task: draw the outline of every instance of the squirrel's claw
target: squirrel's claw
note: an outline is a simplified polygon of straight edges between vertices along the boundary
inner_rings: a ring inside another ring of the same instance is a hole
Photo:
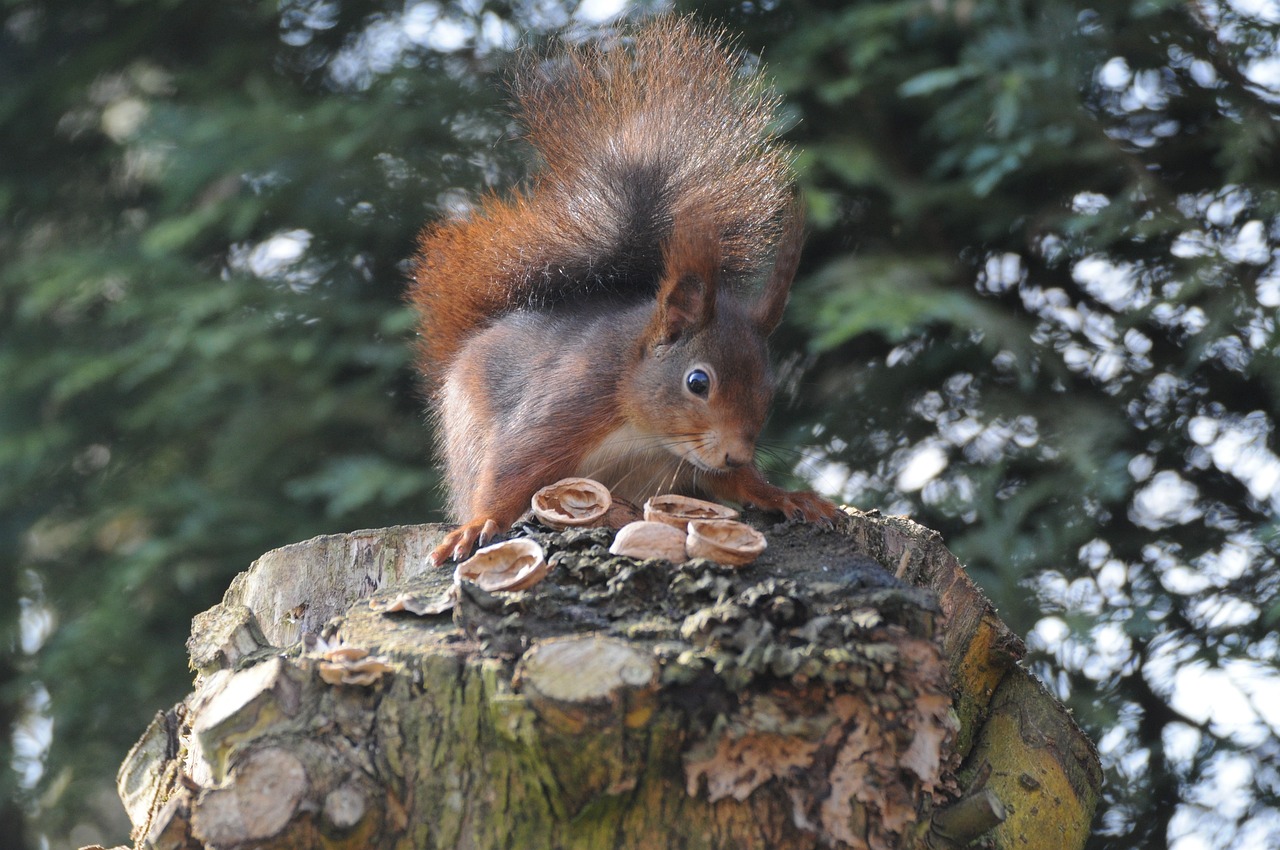
[[[728,475],[713,480],[712,495],[768,511],[778,512],[790,520],[817,524],[831,528],[841,512],[837,506],[827,499],[811,491],[788,491],[769,483],[756,467],[744,467]]]
[[[471,556],[476,548],[486,545],[499,535],[501,530],[497,522],[491,518],[479,518],[470,521],[446,535],[442,543],[437,546],[428,557],[428,563],[432,566],[441,566],[448,561],[461,561]]]
[[[790,519],[820,525],[824,527],[832,527],[840,511],[834,503],[810,491],[787,492],[779,504],[779,510]]]

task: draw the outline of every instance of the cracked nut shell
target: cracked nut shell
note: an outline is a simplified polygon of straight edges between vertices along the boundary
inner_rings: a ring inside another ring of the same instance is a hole
[[[534,514],[546,525],[558,529],[596,525],[603,521],[612,503],[610,492],[604,485],[591,479],[574,477],[562,479],[537,491],[532,498],[531,505]]]
[[[644,520],[664,523],[684,531],[692,520],[735,520],[739,515],[736,510],[716,503],[680,495],[668,494],[655,496],[646,501],[644,505]]]
[[[690,557],[701,557],[723,564],[739,566],[752,562],[762,554],[767,545],[764,535],[748,525],[732,520],[694,520],[689,523],[686,544],[686,549]]]
[[[544,578],[549,568],[543,549],[535,540],[520,538],[498,543],[478,550],[473,557],[458,565],[455,571],[455,582],[465,579],[472,582],[485,591],[515,591],[527,589]]]
[[[637,521],[629,524],[620,529],[609,550],[612,554],[641,559],[656,558],[678,563],[686,560],[685,544],[686,536],[681,530],[665,523],[649,521]]]

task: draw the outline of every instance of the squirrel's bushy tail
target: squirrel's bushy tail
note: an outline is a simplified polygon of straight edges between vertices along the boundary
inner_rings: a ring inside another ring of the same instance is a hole
[[[731,282],[753,272],[768,260],[780,226],[780,214],[790,201],[791,172],[788,152],[772,138],[777,99],[756,71],[751,70],[723,34],[677,17],[662,17],[623,31],[610,40],[571,46],[550,58],[527,61],[513,81],[518,117],[541,160],[528,190],[506,199],[488,198],[467,219],[430,226],[421,236],[410,296],[420,314],[419,366],[433,384],[467,338],[488,320],[510,310],[590,297],[592,291],[618,296],[653,295],[662,272],[663,246],[675,227],[696,229],[719,244],[722,279]]]

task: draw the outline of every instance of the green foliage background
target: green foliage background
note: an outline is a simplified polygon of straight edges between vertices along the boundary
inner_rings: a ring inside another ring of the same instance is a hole
[[[1110,781],[1095,847],[1263,847],[1280,843],[1277,640],[1277,404],[1278,208],[1276,3],[1146,0],[1091,4],[1057,0],[814,0],[802,3],[696,3],[700,16],[725,22],[764,60],[783,93],[813,233],[780,347],[790,390],[770,426],[777,461],[862,507],[908,513],[940,531],[1035,651],[1031,662],[1101,743]],[[525,164],[501,105],[500,73],[517,38],[573,23],[574,3],[108,0],[5,0],[0,40],[0,580],[0,730],[0,822],[17,825],[0,846],[113,844],[126,838],[110,777],[151,715],[184,695],[187,626],[258,553],[315,534],[439,518],[429,439],[406,362],[412,323],[399,299],[416,229],[488,187],[510,186]]]

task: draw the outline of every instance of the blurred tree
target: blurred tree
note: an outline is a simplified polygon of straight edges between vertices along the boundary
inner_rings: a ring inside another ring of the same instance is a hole
[[[1276,144],[1280,114],[1280,4],[1273,2],[936,2],[782,3],[759,15],[723,8],[764,53],[789,98],[816,232],[807,255],[809,278],[790,315],[811,359],[787,443],[808,444],[808,469],[860,506],[907,513],[940,530],[1018,630],[1030,633],[1038,669],[1100,740],[1112,782],[1095,843],[1100,847],[1270,847],[1280,845],[1277,550],[1280,468],[1274,431],[1280,387],[1275,306],[1280,305],[1280,164]]]
[[[739,3],[689,4],[741,32],[785,90],[813,231],[802,282],[779,345],[793,364],[794,402],[775,413],[774,436],[803,459],[789,465],[861,507],[908,513],[942,531],[1016,628],[1030,634],[1038,669],[1101,741],[1112,780],[1097,847],[1242,847],[1280,844],[1276,525],[1280,483],[1275,430],[1280,279],[1276,138],[1280,83],[1275,0],[1131,0],[1091,6],[1066,0],[884,0]],[[435,476],[407,362],[409,322],[399,297],[418,225],[518,176],[521,152],[500,112],[496,73],[518,34],[555,29],[599,4],[547,1],[366,3],[314,0],[221,4],[176,0],[8,0],[0,33],[0,221],[0,620],[9,652],[0,673],[0,760],[0,821],[19,800],[34,836],[59,846],[123,840],[110,776],[150,715],[186,691],[183,646],[190,616],[215,602],[231,576],[264,550],[318,533],[433,518]]]
[[[0,111],[6,152],[0,159],[0,429],[0,561],[9,566],[2,600],[9,623],[23,598],[25,651],[3,668],[2,719],[22,714],[14,745],[21,778],[4,769],[3,791],[23,790],[37,831],[57,846],[120,841],[123,821],[111,788],[116,765],[153,712],[180,697],[188,685],[183,648],[190,617],[217,599],[231,577],[264,550],[323,532],[430,519],[436,504],[427,433],[406,364],[410,319],[400,300],[415,230],[448,203],[454,186],[479,187],[505,169],[490,145],[507,130],[489,109],[499,100],[486,57],[531,21],[470,8],[308,2],[212,4],[179,0],[58,2],[7,2],[0,55]]]

